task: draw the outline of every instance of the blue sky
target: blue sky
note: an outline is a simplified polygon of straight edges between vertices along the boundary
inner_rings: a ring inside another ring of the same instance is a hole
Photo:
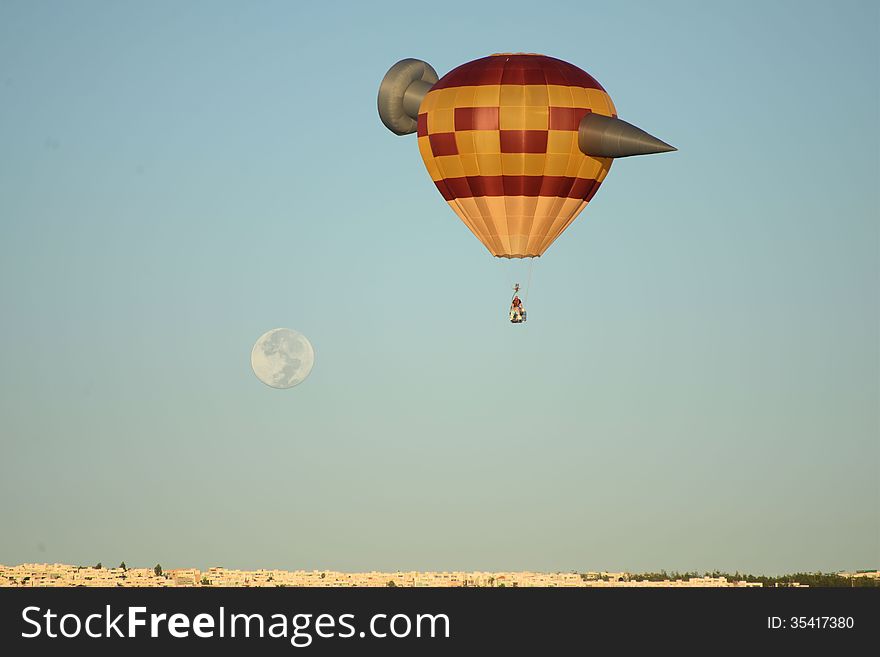
[[[880,567],[880,167],[877,3],[796,2],[446,2],[402,8],[399,3],[188,2],[5,2],[0,16],[0,564],[36,561],[142,565],[362,569],[735,570],[769,573]],[[534,266],[526,326],[505,322],[510,285],[525,271],[492,258],[446,206],[422,166],[414,136],[395,137],[377,119],[375,91],[388,66],[405,56],[426,59],[442,74],[463,62],[502,51],[540,52],[576,63],[603,83],[622,117],[681,149],[677,153],[620,160],[588,208]],[[267,389],[249,371],[249,353],[257,336],[280,325],[309,336],[318,356],[310,379],[290,391]]]

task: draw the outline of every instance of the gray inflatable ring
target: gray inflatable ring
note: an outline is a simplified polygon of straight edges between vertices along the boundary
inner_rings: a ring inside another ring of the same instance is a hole
[[[378,110],[380,118],[387,128],[398,135],[410,134],[417,130],[417,121],[404,110],[404,96],[408,87],[414,82],[421,81],[434,85],[439,79],[435,70],[426,62],[411,57],[400,61],[393,65],[388,71],[380,84],[378,96]]]

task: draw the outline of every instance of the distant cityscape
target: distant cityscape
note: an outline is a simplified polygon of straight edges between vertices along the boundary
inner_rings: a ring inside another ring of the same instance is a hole
[[[838,586],[845,587],[880,586],[880,570],[827,573],[800,573],[775,577],[722,573],[644,573],[608,572],[604,571],[553,573],[523,571],[501,572],[419,572],[415,571],[346,573],[335,571],[239,570],[213,567],[203,571],[195,568],[163,569],[160,564],[150,568],[129,568],[123,562],[117,567],[106,568],[100,563],[92,567],[57,564],[22,564],[15,566],[0,566],[0,587],[311,587],[687,587]]]

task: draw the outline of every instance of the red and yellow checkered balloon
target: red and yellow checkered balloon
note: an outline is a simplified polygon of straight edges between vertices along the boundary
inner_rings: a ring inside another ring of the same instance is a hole
[[[600,84],[586,72],[564,61],[538,54],[497,54],[458,66],[433,85],[419,106],[417,134],[420,152],[431,178],[452,209],[494,256],[510,258],[540,257],[591,200],[610,169],[612,158],[586,156],[578,147],[578,127],[582,118],[589,112],[616,117],[615,105]]]

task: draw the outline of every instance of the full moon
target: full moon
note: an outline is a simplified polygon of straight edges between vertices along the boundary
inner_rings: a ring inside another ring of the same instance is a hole
[[[311,372],[314,362],[314,349],[306,337],[294,330],[286,328],[276,328],[265,333],[255,342],[251,355],[251,365],[254,373],[261,382],[271,387],[281,389],[291,388],[303,382]]]

